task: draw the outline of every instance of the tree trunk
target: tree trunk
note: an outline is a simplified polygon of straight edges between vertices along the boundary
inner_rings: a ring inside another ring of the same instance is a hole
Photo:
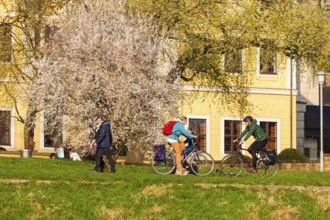
[[[24,149],[29,149],[33,150],[35,146],[33,145],[35,145],[34,140],[34,128],[30,128],[30,126],[25,123],[24,126]]]
[[[127,148],[126,144],[118,143],[114,144],[117,145],[117,152],[113,157],[113,159],[116,163],[117,159],[121,156],[120,155],[126,151],[127,153]]]
[[[33,150],[35,146],[34,137],[34,133],[36,117],[37,112],[34,108],[29,105],[27,113],[26,118],[24,125],[24,148]]]
[[[128,164],[142,164],[143,162],[144,156],[141,149],[135,148],[133,149],[129,149],[127,153],[125,163]]]

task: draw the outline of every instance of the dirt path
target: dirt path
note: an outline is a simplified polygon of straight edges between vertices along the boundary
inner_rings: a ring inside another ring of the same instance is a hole
[[[194,185],[204,188],[228,187],[242,188],[249,189],[255,189],[259,190],[264,189],[273,190],[282,189],[289,190],[310,191],[321,191],[330,192],[330,186],[310,186],[288,185],[263,185],[257,184],[253,185],[237,184],[223,184],[201,183],[195,183]],[[10,183],[17,184],[31,182],[35,182],[41,184],[49,184],[57,182],[53,180],[39,180],[17,179],[0,179],[0,183]],[[102,182],[82,181],[78,181],[79,183],[84,184],[105,184],[103,185],[111,184],[115,184],[113,183],[115,182]],[[115,183],[117,184],[123,184],[126,182],[122,181],[116,181]],[[70,181],[66,183],[70,184]]]
[[[58,182],[55,180],[37,180],[19,179],[0,179],[0,183],[9,183],[18,184],[22,183],[35,182],[39,184],[49,184]],[[126,182],[124,181],[117,181],[105,182],[101,182],[83,181],[76,181],[77,183],[86,184],[98,184],[105,185],[117,183],[115,184],[122,184]],[[65,183],[70,184],[73,182],[66,181]]]
[[[263,185],[257,184],[253,185],[235,184],[214,184],[204,183],[194,184],[203,188],[225,187],[229,187],[228,186],[232,187],[241,188],[252,189],[256,189],[260,190],[263,189],[274,190],[281,189],[290,190],[309,191],[330,191],[330,186],[309,186],[289,185]]]

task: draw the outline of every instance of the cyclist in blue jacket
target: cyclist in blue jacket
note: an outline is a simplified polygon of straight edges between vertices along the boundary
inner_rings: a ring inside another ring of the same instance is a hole
[[[181,153],[185,148],[185,143],[181,142],[180,139],[181,134],[187,138],[197,138],[197,136],[187,131],[184,126],[187,124],[187,117],[185,116],[181,116],[177,123],[173,126],[172,130],[172,134],[171,134],[167,136],[167,140],[172,146],[176,154],[176,175],[186,175],[190,172],[183,168],[181,161],[182,161]]]

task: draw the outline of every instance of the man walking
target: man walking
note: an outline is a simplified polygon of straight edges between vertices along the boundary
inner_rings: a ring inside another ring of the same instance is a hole
[[[115,167],[115,163],[111,156],[110,149],[110,147],[112,143],[112,136],[110,124],[107,120],[107,116],[101,116],[96,120],[97,125],[101,125],[97,131],[95,136],[95,140],[97,148],[95,158],[96,156],[96,164],[94,169],[89,171],[92,172],[97,172],[100,168],[103,154],[105,154],[108,160],[111,167],[111,171],[110,172],[114,173],[116,172]]]

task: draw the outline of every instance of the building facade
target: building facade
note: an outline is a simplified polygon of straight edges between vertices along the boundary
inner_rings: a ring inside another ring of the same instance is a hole
[[[289,58],[279,54],[275,55],[273,63],[262,63],[261,53],[259,48],[253,48],[256,52],[254,57],[245,60],[253,61],[254,70],[252,71],[253,83],[250,87],[249,92],[249,99],[255,106],[254,110],[251,116],[257,120],[259,125],[264,128],[269,138],[268,148],[275,149],[278,153],[287,148],[296,148],[296,98],[297,94],[296,85],[296,66],[295,61],[291,62]],[[242,116],[235,115],[234,111],[221,111],[221,106],[214,105],[211,96],[205,100],[195,98],[193,102],[182,107],[181,113],[187,115],[189,119],[188,122],[196,134],[201,135],[200,142],[201,149],[206,151],[213,155],[216,159],[220,159],[228,153],[234,150],[234,146],[233,141],[245,128],[242,122]],[[209,91],[216,92],[217,88],[201,88],[195,89],[186,85],[185,90],[188,92],[205,92]],[[247,148],[253,141],[253,136],[245,143]],[[238,62],[243,62],[244,67],[244,58]],[[268,66],[263,71],[263,66]]]
[[[37,52],[38,48],[49,35],[49,29],[54,20],[52,10],[46,11],[39,10],[41,14],[34,13],[39,6],[27,1],[25,6],[19,7],[20,1],[9,0],[5,0],[0,2],[0,121],[0,148],[9,151],[15,151],[25,148],[26,138],[27,134],[31,136],[33,135],[27,131],[27,120],[26,115],[28,107],[26,102],[25,81],[33,78],[31,61],[34,53]],[[38,113],[36,120],[34,132],[34,142],[31,144],[35,150],[42,151],[54,150],[45,147],[45,139],[43,131],[43,124]],[[57,3],[49,6],[49,9],[56,9]],[[29,18],[25,18],[27,13]]]

